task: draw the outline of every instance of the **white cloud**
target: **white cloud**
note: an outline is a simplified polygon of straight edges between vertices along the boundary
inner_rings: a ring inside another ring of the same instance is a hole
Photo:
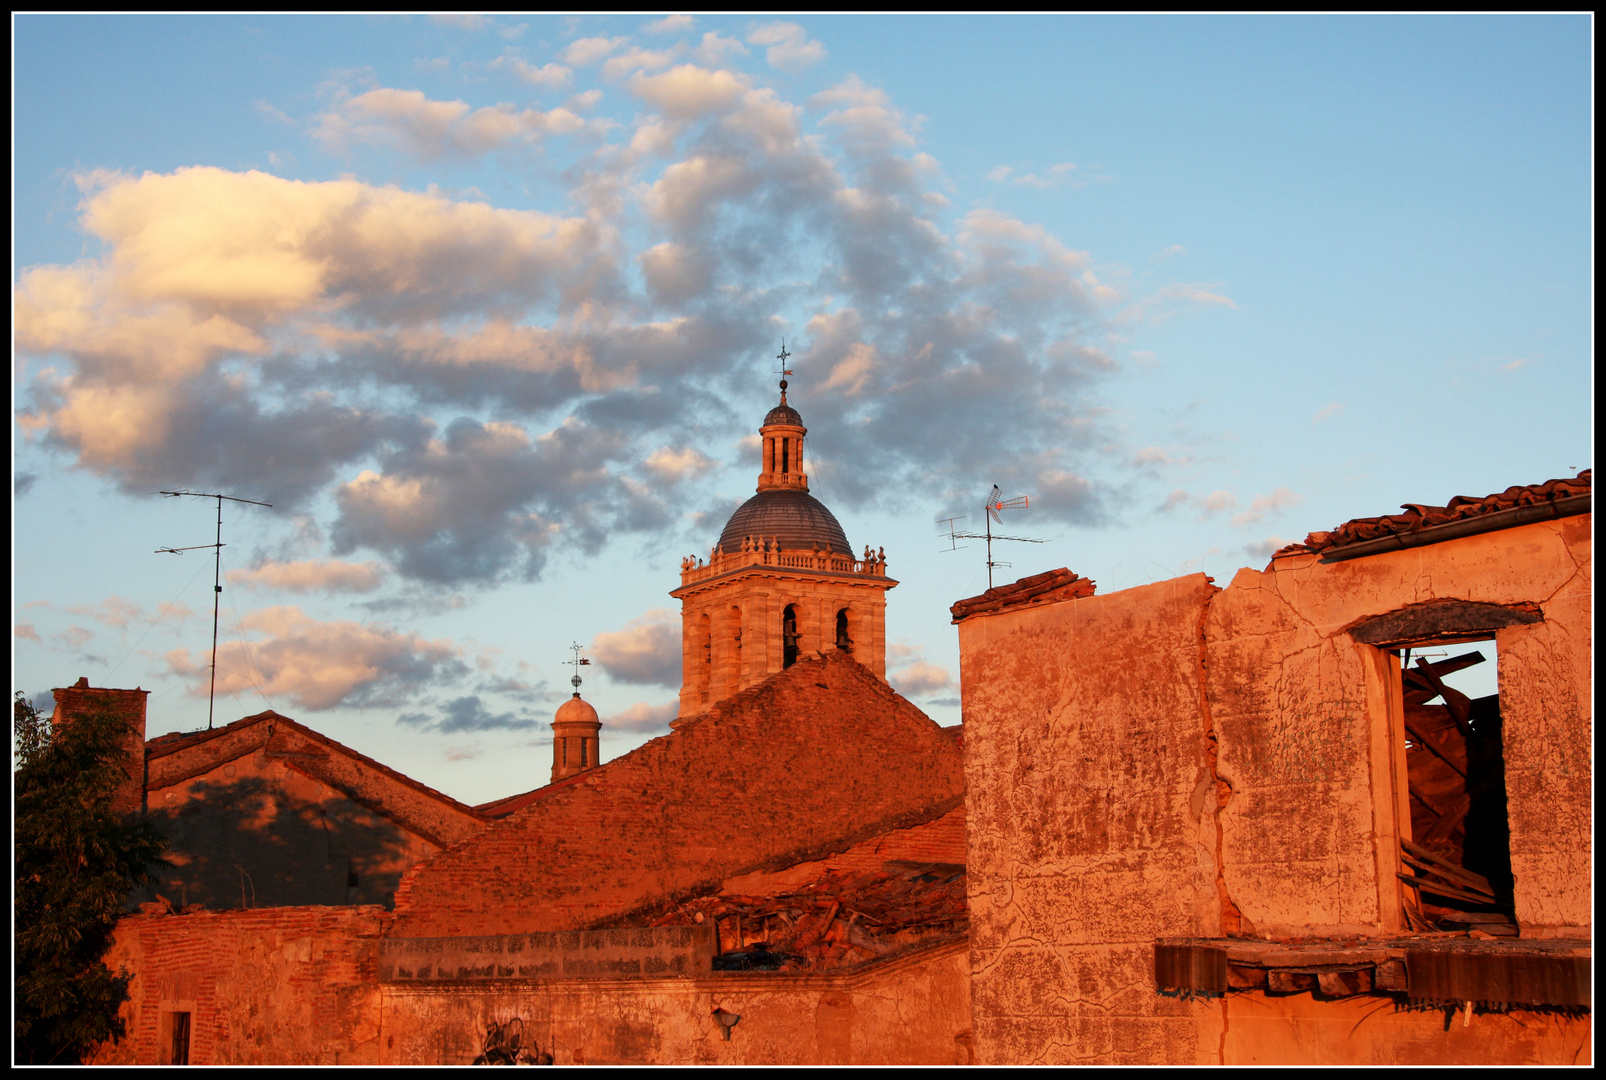
[[[749,81],[726,70],[713,71],[685,63],[657,76],[636,75],[629,84],[632,92],[668,115],[684,119],[696,117],[702,114],[727,110],[738,100],[749,85]]]
[[[362,593],[376,590],[382,582],[382,567],[372,562],[356,563],[333,560],[304,560],[293,562],[281,562],[270,559],[252,568],[231,570],[225,576],[229,582],[254,589],[263,588],[280,589],[293,592]]]
[[[689,32],[695,26],[695,18],[682,14],[674,14],[642,25],[641,29],[646,33],[658,35]]]
[[[448,157],[473,158],[510,145],[532,144],[549,135],[567,135],[583,129],[586,121],[562,106],[546,112],[504,104],[475,109],[463,101],[437,101],[416,90],[378,88],[341,101],[337,109],[318,115],[311,130],[312,136],[332,151],[343,152],[355,143],[391,146],[426,162]],[[554,65],[530,71],[540,77]],[[563,68],[550,72],[561,83]]]
[[[945,668],[921,660],[910,664],[895,672],[889,673],[889,681],[899,693],[907,697],[926,696],[951,688],[954,680]]]
[[[576,40],[565,49],[562,59],[565,63],[580,67],[594,65],[626,43],[628,38],[620,37],[616,38],[593,37]]]
[[[1234,516],[1232,520],[1233,525],[1239,527],[1260,522],[1270,514],[1276,513],[1302,502],[1304,497],[1285,487],[1279,487],[1267,495],[1255,495],[1248,510]]]
[[[1263,540],[1245,545],[1244,549],[1247,554],[1257,557],[1270,557],[1282,548],[1296,542],[1272,534]]]
[[[669,722],[675,718],[678,712],[678,702],[671,701],[657,705],[638,702],[619,712],[602,718],[604,736],[610,731],[635,734],[656,733],[668,730]]]
[[[245,615],[242,628],[264,636],[256,640],[235,640],[219,644],[217,678],[219,695],[242,695],[259,691],[270,700],[284,698],[305,709],[322,710],[343,705],[385,704],[400,701],[435,678],[465,670],[456,658],[460,650],[448,640],[427,640],[415,634],[339,620],[325,622],[312,619],[293,606],[279,606]],[[193,657],[186,648],[167,653],[169,673],[193,679],[190,696],[207,697],[209,660],[206,653]]]
[[[678,689],[681,682],[681,633],[678,614],[665,609],[654,609],[630,621],[621,631],[600,633],[593,640],[590,651],[594,659],[614,679],[622,683],[653,684]]]
[[[827,55],[824,46],[816,40],[808,39],[805,30],[798,24],[786,22],[776,22],[759,26],[748,33],[746,39],[749,44],[766,47],[766,58],[771,66],[787,72],[795,73],[823,59]]]
[[[1340,415],[1346,406],[1343,402],[1334,401],[1324,406],[1313,415],[1312,422],[1317,423]]]
[[[503,56],[492,61],[488,66],[492,70],[505,68],[526,83],[550,89],[560,89],[569,85],[572,81],[572,70],[568,67],[554,63],[548,63],[539,67],[520,58],[512,56]]]
[[[648,456],[645,462],[646,468],[667,482],[676,483],[705,474],[716,466],[715,462],[694,447],[662,447]]]

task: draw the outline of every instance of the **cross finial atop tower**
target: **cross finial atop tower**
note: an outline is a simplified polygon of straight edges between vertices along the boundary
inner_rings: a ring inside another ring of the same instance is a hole
[[[583,647],[575,643],[570,646],[575,655],[573,660],[566,662],[574,667],[574,674],[570,681],[575,690],[573,696],[577,698],[580,696],[579,691],[582,681],[578,669],[582,666],[589,666],[591,663],[590,659],[581,657],[580,654]]]
[[[786,404],[786,391],[788,386],[787,377],[794,373],[786,365],[787,359],[792,355],[787,351],[783,336],[781,353],[777,357],[780,366],[777,373],[782,376],[779,384],[781,393],[781,404]]]

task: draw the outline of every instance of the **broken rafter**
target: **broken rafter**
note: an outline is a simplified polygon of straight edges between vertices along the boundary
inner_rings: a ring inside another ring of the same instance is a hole
[[[1400,842],[1405,852],[1433,864],[1434,872],[1452,880],[1459,878],[1478,889],[1489,892],[1493,896],[1493,886],[1488,879],[1471,871],[1452,863],[1442,855],[1408,840],[1402,838]]]
[[[1419,661],[1417,667],[1412,669],[1413,673],[1419,675],[1441,695],[1463,736],[1471,735],[1470,714],[1471,700],[1456,690],[1444,684],[1434,670],[1432,665],[1424,661]]]

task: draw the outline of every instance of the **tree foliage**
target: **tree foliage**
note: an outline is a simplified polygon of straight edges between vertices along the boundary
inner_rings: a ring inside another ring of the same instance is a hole
[[[166,843],[145,821],[127,819],[112,808],[113,795],[127,779],[121,763],[128,729],[115,714],[89,711],[55,732],[19,691],[14,708],[15,874],[15,1050],[18,1061],[33,1063],[75,1063],[84,1060],[101,1042],[122,1037],[126,1028],[118,1010],[128,997],[129,972],[112,973],[102,961],[131,889],[149,878],[145,868],[159,857]]]

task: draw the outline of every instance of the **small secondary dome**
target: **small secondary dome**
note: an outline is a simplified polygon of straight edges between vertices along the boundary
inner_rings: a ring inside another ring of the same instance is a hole
[[[798,426],[803,426],[800,414],[790,406],[784,402],[769,410],[763,422],[763,426],[782,424]]]
[[[596,710],[576,693],[573,697],[561,705],[555,712],[553,724],[572,723],[596,723],[600,721]]]
[[[781,488],[760,491],[739,507],[729,520],[718,541],[718,548],[725,553],[740,552],[745,536],[757,539],[775,538],[785,551],[808,551],[822,549],[851,558],[854,554],[842,527],[827,507],[803,490]]]

